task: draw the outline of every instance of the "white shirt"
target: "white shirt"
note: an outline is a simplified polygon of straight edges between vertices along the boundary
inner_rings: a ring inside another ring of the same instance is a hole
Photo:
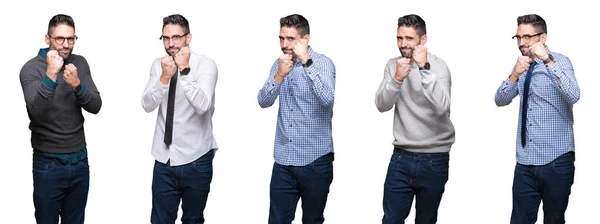
[[[215,88],[218,75],[217,67],[213,60],[205,56],[190,52],[190,71],[188,75],[179,75],[176,88],[173,127],[173,140],[169,148],[164,142],[165,125],[167,110],[169,84],[165,85],[160,82],[160,76],[162,72],[161,58],[157,58],[153,63],[150,72],[150,77],[142,96],[142,106],[146,112],[152,112],[158,107],[158,111],[152,149],[152,155],[158,162],[165,163],[170,160],[170,166],[184,165],[194,161],[212,149],[218,149],[213,133],[212,117],[214,112]]]

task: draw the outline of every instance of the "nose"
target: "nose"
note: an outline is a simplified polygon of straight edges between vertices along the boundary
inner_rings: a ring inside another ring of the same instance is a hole
[[[68,44],[69,41],[65,39],[62,45],[64,49],[65,48],[69,48],[69,42]]]

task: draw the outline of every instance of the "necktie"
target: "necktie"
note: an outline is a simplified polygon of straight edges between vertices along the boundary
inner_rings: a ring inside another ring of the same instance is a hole
[[[521,139],[522,147],[525,147],[526,143],[526,123],[528,107],[529,86],[531,81],[531,77],[536,63],[534,60],[530,65],[525,78],[523,96],[523,101],[521,117]]]
[[[172,77],[170,82],[168,98],[167,111],[166,121],[165,124],[165,128],[164,143],[169,147],[172,142],[173,122],[175,101],[176,89],[177,79],[178,73],[176,70],[176,72]]]

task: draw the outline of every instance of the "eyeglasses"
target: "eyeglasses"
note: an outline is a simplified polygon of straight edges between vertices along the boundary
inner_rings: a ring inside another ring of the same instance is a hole
[[[527,35],[527,34],[522,36],[516,35],[512,37],[513,41],[515,38],[519,43],[521,40],[525,42],[529,42],[531,38],[536,37],[534,36],[538,36],[544,33],[537,33],[532,35]]]
[[[74,44],[75,42],[78,38],[77,36],[71,37],[63,37],[59,36],[55,37],[49,36],[50,38],[54,39],[55,43],[61,45],[63,44],[66,39],[69,44]]]
[[[182,35],[174,35],[170,37],[168,36],[164,36],[164,35],[159,37],[159,40],[161,40],[166,43],[167,43],[171,40],[176,43],[180,41],[183,37],[187,36],[190,33],[186,33]]]

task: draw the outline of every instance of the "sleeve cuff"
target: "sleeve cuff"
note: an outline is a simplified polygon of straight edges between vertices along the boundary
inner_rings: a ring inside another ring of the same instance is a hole
[[[44,85],[52,90],[55,90],[57,88],[58,84],[58,83],[53,81],[46,75],[44,75],[43,82]]]
[[[77,95],[78,98],[82,98],[85,94],[87,92],[87,88],[85,84],[83,83],[81,83],[81,89],[79,93]]]

